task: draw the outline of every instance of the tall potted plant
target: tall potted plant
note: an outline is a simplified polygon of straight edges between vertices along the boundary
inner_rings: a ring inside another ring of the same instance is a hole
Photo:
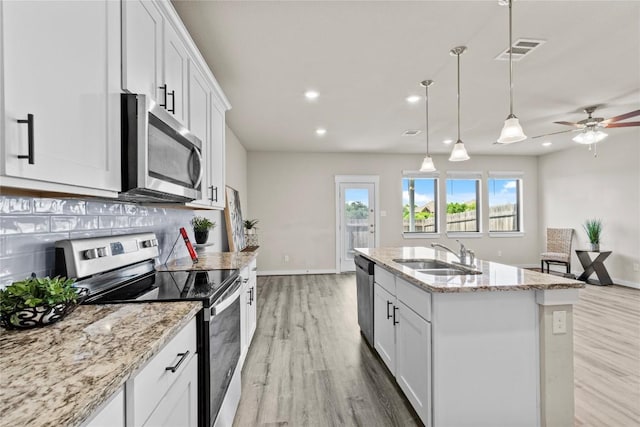
[[[194,231],[195,240],[197,244],[203,244],[207,242],[210,230],[215,228],[216,224],[207,218],[198,216],[196,216],[190,221]]]
[[[599,245],[601,236],[602,228],[602,221],[599,219],[587,219],[583,225],[583,227],[586,233],[590,243],[590,247],[591,251],[599,251]]]

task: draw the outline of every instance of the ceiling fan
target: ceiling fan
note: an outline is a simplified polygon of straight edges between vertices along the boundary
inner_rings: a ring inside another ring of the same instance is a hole
[[[607,128],[629,127],[640,126],[640,121],[631,122],[617,123],[623,120],[640,115],[640,110],[633,111],[607,119],[591,116],[599,106],[585,107],[584,112],[588,114],[587,118],[578,122],[556,121],[555,123],[574,127],[575,128],[562,131],[533,136],[531,139],[569,132],[582,132],[573,138],[575,142],[583,144],[593,144],[601,141],[607,137],[608,135],[600,129]]]

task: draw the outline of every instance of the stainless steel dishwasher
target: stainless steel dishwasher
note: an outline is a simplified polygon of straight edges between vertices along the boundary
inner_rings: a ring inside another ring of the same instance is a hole
[[[374,320],[373,316],[374,304],[374,263],[366,258],[356,254],[355,261],[356,267],[358,320],[361,332],[368,344],[373,347],[374,343]]]

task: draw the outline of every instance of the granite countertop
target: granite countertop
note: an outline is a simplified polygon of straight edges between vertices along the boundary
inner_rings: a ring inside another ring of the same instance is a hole
[[[493,262],[476,259],[476,267],[482,274],[454,276],[438,276],[421,273],[393,261],[395,259],[435,259],[450,263],[458,260],[455,256],[447,252],[424,247],[399,247],[397,248],[356,248],[356,252],[404,279],[428,291],[443,293],[488,291],[543,290],[581,288],[585,286],[583,282]]]
[[[64,319],[52,325],[37,329],[14,331],[0,330],[0,426],[78,426],[88,419],[100,405],[121,388],[127,379],[140,367],[153,356],[191,320],[201,308],[201,302],[177,302],[172,303],[119,304],[115,305],[81,305]]]
[[[198,263],[194,264],[190,257],[183,257],[170,262],[166,265],[155,266],[157,271],[178,271],[234,269],[240,269],[246,266],[257,257],[259,251],[246,252],[198,252]]]

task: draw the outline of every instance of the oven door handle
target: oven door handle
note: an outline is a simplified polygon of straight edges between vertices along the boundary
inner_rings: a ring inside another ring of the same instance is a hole
[[[228,296],[213,306],[211,308],[210,312],[212,317],[218,315],[230,306],[240,297],[241,291],[241,281],[237,280],[224,294]]]

